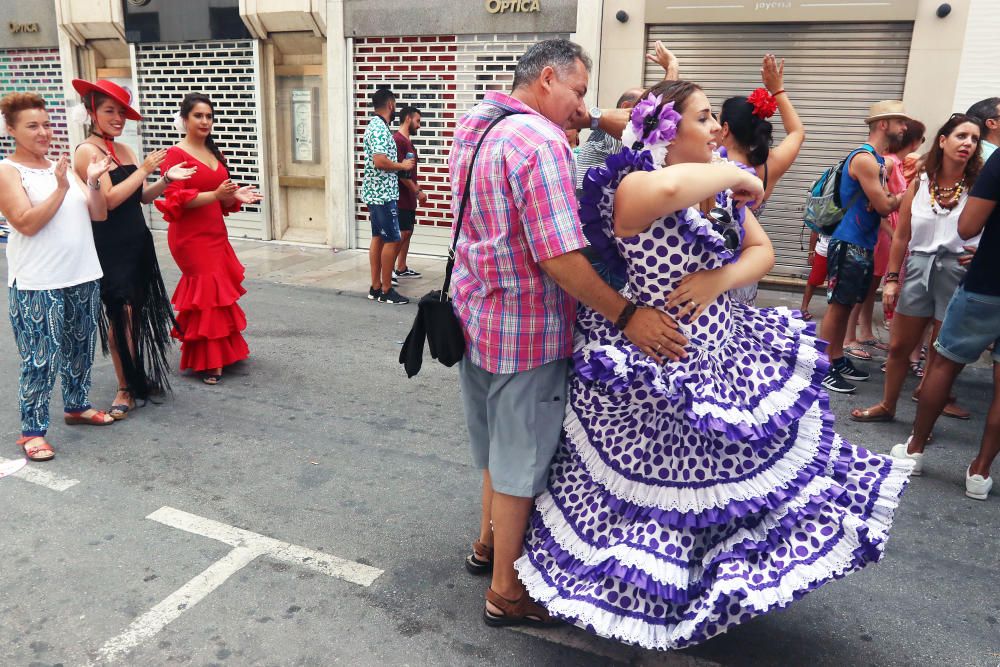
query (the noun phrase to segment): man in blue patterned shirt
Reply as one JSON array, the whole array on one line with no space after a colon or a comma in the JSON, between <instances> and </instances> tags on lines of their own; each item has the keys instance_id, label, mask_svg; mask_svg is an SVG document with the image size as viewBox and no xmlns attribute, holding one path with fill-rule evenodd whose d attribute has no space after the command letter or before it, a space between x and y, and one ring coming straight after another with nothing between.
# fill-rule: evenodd
<instances>
[{"instance_id":1,"label":"man in blue patterned shirt","mask_svg":"<svg viewBox=\"0 0 1000 667\"><path fill-rule=\"evenodd\" d=\"M398 294L392 285L392 271L401 238L398 219L397 201L399 196L398 172L413 170L415 162L413 158L398 161L396 145L389 127L395 115L396 102L394 94L387 88L379 88L370 96L374 113L367 126L363 140L365 162L361 191L362 201L369 207L372 231L369 255L371 271L371 285L368 298L383 303L398 305L409 303L408 299Z\"/></svg>"}]
</instances>

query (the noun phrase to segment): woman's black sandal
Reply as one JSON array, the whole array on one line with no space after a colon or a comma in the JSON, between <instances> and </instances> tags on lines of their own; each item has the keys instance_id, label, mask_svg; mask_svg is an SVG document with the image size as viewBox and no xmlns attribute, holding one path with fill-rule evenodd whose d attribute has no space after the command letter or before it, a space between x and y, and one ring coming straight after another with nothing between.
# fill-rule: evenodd
<instances>
[{"instance_id":1,"label":"woman's black sandal","mask_svg":"<svg viewBox=\"0 0 1000 667\"><path fill-rule=\"evenodd\" d=\"M107 414L117 421L126 419L130 410L135 407L134 399L131 399L131 391L126 387L119 387L118 390L121 393L128 393L130 397L130 404L112 404Z\"/></svg>"}]
</instances>

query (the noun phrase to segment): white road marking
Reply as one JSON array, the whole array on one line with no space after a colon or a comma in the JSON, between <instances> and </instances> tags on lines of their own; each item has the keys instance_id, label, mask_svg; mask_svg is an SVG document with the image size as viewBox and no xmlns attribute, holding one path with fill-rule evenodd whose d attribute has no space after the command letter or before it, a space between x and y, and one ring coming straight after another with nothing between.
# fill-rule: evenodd
<instances>
[{"instance_id":1,"label":"white road marking","mask_svg":"<svg viewBox=\"0 0 1000 667\"><path fill-rule=\"evenodd\" d=\"M108 664L125 656L128 652L153 636L224 583L230 577L258 557L265 556L318 571L323 574L366 587L370 586L383 572L379 569L297 545L292 544L169 507L163 507L145 517L168 526L230 544L234 549L154 607L131 623L123 633L107 641L98 652L94 664Z\"/></svg>"},{"instance_id":2,"label":"white road marking","mask_svg":"<svg viewBox=\"0 0 1000 667\"><path fill-rule=\"evenodd\" d=\"M96 664L109 663L123 657L132 649L158 633L168 624L220 586L232 575L261 555L259 550L249 547L237 547L137 619L120 635L106 642L97 655Z\"/></svg>"},{"instance_id":3,"label":"white road marking","mask_svg":"<svg viewBox=\"0 0 1000 667\"><path fill-rule=\"evenodd\" d=\"M145 517L175 528L214 539L235 546L248 546L258 549L261 553L290 564L303 566L333 577L366 587L370 586L383 572L379 569L314 550L285 542L169 507L163 507Z\"/></svg>"},{"instance_id":4,"label":"white road marking","mask_svg":"<svg viewBox=\"0 0 1000 667\"><path fill-rule=\"evenodd\" d=\"M27 465L11 475L11 477L16 477L28 482L42 486L58 492L63 492L79 483L80 480L64 477L42 469L36 465ZM0 458L0 463L7 463L15 460L10 459Z\"/></svg>"}]
</instances>

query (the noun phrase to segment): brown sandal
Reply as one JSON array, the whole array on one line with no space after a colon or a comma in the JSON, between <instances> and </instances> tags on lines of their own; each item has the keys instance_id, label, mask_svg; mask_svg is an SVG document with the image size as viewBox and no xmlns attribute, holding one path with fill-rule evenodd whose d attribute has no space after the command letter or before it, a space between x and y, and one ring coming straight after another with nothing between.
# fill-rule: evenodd
<instances>
[{"instance_id":1,"label":"brown sandal","mask_svg":"<svg viewBox=\"0 0 1000 667\"><path fill-rule=\"evenodd\" d=\"M39 462L52 460L55 456L55 452L51 446L44 438L44 436L26 436L17 440L16 444L21 447L24 453L25 457L31 461ZM31 440L41 440L41 444L35 445L27 445Z\"/></svg>"},{"instance_id":2,"label":"brown sandal","mask_svg":"<svg viewBox=\"0 0 1000 667\"><path fill-rule=\"evenodd\" d=\"M544 628L558 625L562 622L550 616L548 612L540 605L529 597L527 590L516 600L511 601L501 596L489 588L486 593L486 600L500 610L503 615L496 615L491 613L488 608L484 608L483 615L484 622L491 627L500 627L522 625Z\"/></svg>"},{"instance_id":3,"label":"brown sandal","mask_svg":"<svg viewBox=\"0 0 1000 667\"><path fill-rule=\"evenodd\" d=\"M851 412L850 419L856 422L866 423L885 422L890 422L894 421L894 414L889 412L887 408L881 403L879 403L872 407L862 410L856 409Z\"/></svg>"},{"instance_id":4,"label":"brown sandal","mask_svg":"<svg viewBox=\"0 0 1000 667\"><path fill-rule=\"evenodd\" d=\"M492 560L493 556L493 547L485 544L477 540L472 545L473 552L465 558L465 567L471 574L478 575L484 575L492 572L493 566Z\"/></svg>"}]
</instances>

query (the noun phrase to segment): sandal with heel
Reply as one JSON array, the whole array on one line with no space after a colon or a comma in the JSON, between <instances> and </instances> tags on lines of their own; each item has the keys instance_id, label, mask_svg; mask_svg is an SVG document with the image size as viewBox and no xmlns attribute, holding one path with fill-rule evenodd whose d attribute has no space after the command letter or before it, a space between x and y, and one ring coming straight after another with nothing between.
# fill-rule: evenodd
<instances>
[{"instance_id":1,"label":"sandal with heel","mask_svg":"<svg viewBox=\"0 0 1000 667\"><path fill-rule=\"evenodd\" d=\"M112 404L107 414L117 421L126 419L130 411L134 409L136 404L129 388L125 387L119 387L118 389L119 393L125 393L129 395L129 404L124 404L116 403Z\"/></svg>"}]
</instances>

